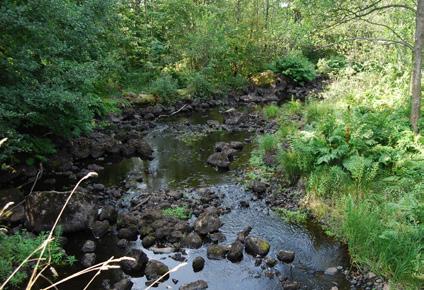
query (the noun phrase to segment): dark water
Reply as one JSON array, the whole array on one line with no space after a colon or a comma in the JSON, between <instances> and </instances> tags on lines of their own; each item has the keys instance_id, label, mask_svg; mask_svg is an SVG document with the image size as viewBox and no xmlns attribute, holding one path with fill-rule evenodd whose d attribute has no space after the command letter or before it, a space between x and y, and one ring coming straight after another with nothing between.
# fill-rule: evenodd
<instances>
[{"instance_id":1,"label":"dark water","mask_svg":"<svg viewBox=\"0 0 424 290\"><path fill-rule=\"evenodd\" d=\"M206 159L213 151L214 142L243 140L250 137L247 133L214 132L207 134L201 131L181 138L182 132L173 132L171 124L176 122L200 124L209 119L222 121L221 115L215 110L208 115L197 114L191 117L182 117L169 119L160 124L146 138L155 151L155 159L149 162L136 158L123 160L106 166L99 176L100 181L107 185L119 184L129 174L137 174L143 177L143 182L139 182L129 193L130 198L144 191L154 191L166 188L186 188L212 186L216 191L225 194L224 205L232 208L231 212L221 217L224 224L221 229L228 239L224 244L234 241L236 234L248 225L254 227L251 234L263 237L271 243L271 251L269 255L275 257L276 252L282 249L296 251L296 261L290 266L279 263L276 267L287 279L301 282L305 289L329 289L336 284L341 289L349 289L348 282L341 276L327 276L322 273L327 268L341 265L346 268L349 264L347 252L343 246L325 235L316 224L298 225L286 223L273 213L260 201L251 201L252 196L239 182L234 172L247 166L252 145L247 145L232 165L230 172L219 172L205 164ZM178 289L182 284L201 279L207 280L210 289L283 289L277 277L269 278L264 275L265 270L254 266L254 259L247 254L241 263L234 264L226 260L215 261L206 259L206 247L196 250L187 250L188 265L171 274L169 279L155 289ZM97 261L107 260L111 255L119 256L124 254L116 246L116 237L107 237L97 242ZM86 239L93 239L89 233L71 237L67 247L68 253L80 256L79 250ZM162 261L170 268L179 264L166 254L158 255L143 248L149 257ZM205 257L206 263L205 267L201 272L193 273L191 266L192 259L198 255ZM88 278L81 278L59 289L82 289ZM133 289L145 289L146 278L142 277L131 279L134 283ZM240 200L250 201L250 207L242 210L238 205ZM102 278L116 279L113 272L108 272ZM102 289L100 278L91 289ZM140 240L131 244L132 247L142 248ZM79 268L75 266L70 269L64 269L65 274ZM178 279L178 284L174 285L170 278Z\"/></svg>"}]
</instances>

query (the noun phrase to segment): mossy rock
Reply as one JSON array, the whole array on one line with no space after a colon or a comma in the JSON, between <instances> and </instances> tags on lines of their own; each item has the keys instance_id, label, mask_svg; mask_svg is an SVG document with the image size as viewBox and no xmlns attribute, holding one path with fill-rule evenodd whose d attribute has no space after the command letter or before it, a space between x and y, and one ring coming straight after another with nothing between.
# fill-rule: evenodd
<instances>
[{"instance_id":1,"label":"mossy rock","mask_svg":"<svg viewBox=\"0 0 424 290\"><path fill-rule=\"evenodd\" d=\"M252 255L255 256L259 256L263 257L267 255L270 249L270 245L269 242L263 239L256 237L248 237L245 242L245 249L247 253Z\"/></svg>"}]
</instances>

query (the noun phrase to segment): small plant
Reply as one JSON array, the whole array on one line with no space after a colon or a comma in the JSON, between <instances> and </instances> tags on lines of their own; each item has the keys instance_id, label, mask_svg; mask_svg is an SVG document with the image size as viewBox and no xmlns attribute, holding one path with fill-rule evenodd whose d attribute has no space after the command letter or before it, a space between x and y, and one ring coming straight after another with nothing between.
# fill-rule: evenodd
<instances>
[{"instance_id":1,"label":"small plant","mask_svg":"<svg viewBox=\"0 0 424 290\"><path fill-rule=\"evenodd\" d=\"M307 58L300 54L291 54L277 60L274 65L274 71L282 74L290 78L296 82L301 84L305 82L314 80L316 77L316 72L313 63L308 60Z\"/></svg>"},{"instance_id":2,"label":"small plant","mask_svg":"<svg viewBox=\"0 0 424 290\"><path fill-rule=\"evenodd\" d=\"M346 59L344 56L340 55L335 55L328 58L322 58L318 60L317 67L317 71L321 74L330 74L338 71L346 67L347 63Z\"/></svg>"},{"instance_id":3,"label":"small plant","mask_svg":"<svg viewBox=\"0 0 424 290\"><path fill-rule=\"evenodd\" d=\"M262 152L266 153L271 152L277 149L278 142L276 136L271 134L268 134L261 136L258 141L259 145L259 150Z\"/></svg>"},{"instance_id":4,"label":"small plant","mask_svg":"<svg viewBox=\"0 0 424 290\"><path fill-rule=\"evenodd\" d=\"M0 281L4 281L10 274L17 265L36 249L41 245L48 235L44 233L39 235L35 238L26 231L22 231L11 235L7 235L0 232ZM51 263L54 265L72 264L75 258L71 256L67 256L60 246L56 238L50 243L46 252L43 258L51 257ZM20 271L10 280L10 284L14 286L18 285L28 278L28 271ZM31 265L27 264L24 270L29 270Z\"/></svg>"},{"instance_id":5,"label":"small plant","mask_svg":"<svg viewBox=\"0 0 424 290\"><path fill-rule=\"evenodd\" d=\"M264 107L263 112L264 116L267 120L274 119L278 116L279 111L279 107L275 105L271 105Z\"/></svg>"},{"instance_id":6,"label":"small plant","mask_svg":"<svg viewBox=\"0 0 424 290\"><path fill-rule=\"evenodd\" d=\"M179 219L182 220L187 220L191 218L191 212L184 206L178 206L180 207L171 208L167 208L162 211L163 215L170 217L174 217Z\"/></svg>"}]
</instances>

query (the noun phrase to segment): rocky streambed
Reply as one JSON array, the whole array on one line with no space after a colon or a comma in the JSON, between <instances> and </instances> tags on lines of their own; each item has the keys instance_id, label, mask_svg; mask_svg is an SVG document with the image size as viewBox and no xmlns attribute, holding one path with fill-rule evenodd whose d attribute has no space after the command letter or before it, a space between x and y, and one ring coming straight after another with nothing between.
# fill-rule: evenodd
<instances>
[{"instance_id":1,"label":"rocky streambed","mask_svg":"<svg viewBox=\"0 0 424 290\"><path fill-rule=\"evenodd\" d=\"M348 255L344 246L324 234L320 227L312 222L300 225L287 223L269 209L273 199L268 184L256 183L248 189L243 181L243 172L247 165L252 147L252 139L257 133L270 132L276 129L275 123L263 121L261 112L253 106L238 108L219 107L160 119L143 124L145 134L134 134L132 130L126 130L122 142L117 138L116 145L95 139L99 146L79 145L73 148L73 167L42 179L41 186L67 187L65 177L77 177L91 170L99 171L99 177L82 187L70 206L62 223L65 233L63 241L66 252L79 258L74 266L60 269L61 276L110 258L126 255L134 257L136 261L122 263L122 269L105 272L97 278L91 289L144 289L164 273L185 261L187 265L170 274L159 285L153 285L159 289L267 289L363 289L379 288L382 284L378 277L364 277L356 275L356 280L352 281ZM35 230L47 229L52 218L47 210L43 210L39 206L48 208L48 204L61 206L61 195L56 192L43 193L35 191L28 199L25 209L27 223ZM124 152L125 158L93 154L93 149L114 152L122 144L132 145L130 152ZM59 289L83 289L91 277L85 276L63 285ZM138 126L133 118L128 124ZM278 199L279 205L285 201Z\"/></svg>"}]
</instances>

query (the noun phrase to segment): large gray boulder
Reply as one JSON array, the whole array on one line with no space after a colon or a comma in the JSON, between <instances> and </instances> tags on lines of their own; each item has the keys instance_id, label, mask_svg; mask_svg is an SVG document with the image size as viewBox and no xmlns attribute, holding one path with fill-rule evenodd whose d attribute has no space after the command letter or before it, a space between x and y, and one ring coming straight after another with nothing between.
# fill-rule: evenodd
<instances>
[{"instance_id":1,"label":"large gray boulder","mask_svg":"<svg viewBox=\"0 0 424 290\"><path fill-rule=\"evenodd\" d=\"M169 270L168 266L161 262L156 260L149 260L146 266L145 273L147 279L150 280L155 280L166 274ZM168 275L163 278L163 280L165 280L170 276Z\"/></svg>"},{"instance_id":2,"label":"large gray boulder","mask_svg":"<svg viewBox=\"0 0 424 290\"><path fill-rule=\"evenodd\" d=\"M25 213L29 229L36 232L47 231L51 229L57 217L65 203L70 193L71 192L45 191L41 191L37 192L34 192L26 197L25 202ZM64 233L80 231L87 229L90 223L94 218L96 214L94 203L90 200L89 195L79 192L75 192L64 211L64 212L59 221L59 225Z\"/></svg>"},{"instance_id":3,"label":"large gray boulder","mask_svg":"<svg viewBox=\"0 0 424 290\"><path fill-rule=\"evenodd\" d=\"M121 268L124 272L125 273L132 276L142 276L144 273L148 259L147 255L141 250L139 249L131 249L125 256L133 258L135 260L125 260L120 263Z\"/></svg>"},{"instance_id":4,"label":"large gray boulder","mask_svg":"<svg viewBox=\"0 0 424 290\"><path fill-rule=\"evenodd\" d=\"M208 285L206 281L202 280L197 280L197 281L186 284L184 284L178 289L181 290L200 290L207 289L208 287Z\"/></svg>"}]
</instances>

